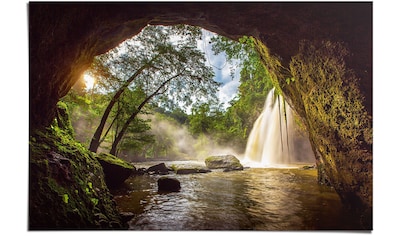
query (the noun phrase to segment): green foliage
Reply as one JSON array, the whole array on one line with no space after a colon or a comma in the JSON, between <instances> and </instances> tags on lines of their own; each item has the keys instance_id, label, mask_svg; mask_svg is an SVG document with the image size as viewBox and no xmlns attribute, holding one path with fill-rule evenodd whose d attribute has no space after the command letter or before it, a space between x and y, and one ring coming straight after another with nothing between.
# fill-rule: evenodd
<instances>
[{"instance_id":1,"label":"green foliage","mask_svg":"<svg viewBox=\"0 0 399 236\"><path fill-rule=\"evenodd\" d=\"M202 97L208 99L213 99L218 85L213 79L213 70L209 67L205 65L205 55L197 49L197 41L200 37L200 29L197 27L182 25L175 26L148 26L139 34L121 44L107 53L96 57L94 62L91 68L91 72L99 78L99 86L106 91L118 90L124 82L128 80L140 68L144 65L145 67L143 71L137 75L129 85L130 88L142 88L147 96L158 89L163 83L172 77L176 76L176 79L169 81L165 89L161 90L153 102L162 107L166 107L172 110L178 105L190 105L193 101L191 95L195 94L198 99Z\"/></svg>"},{"instance_id":2,"label":"green foliage","mask_svg":"<svg viewBox=\"0 0 399 236\"><path fill-rule=\"evenodd\" d=\"M97 206L99 202L99 199L95 198L90 198L90 199L94 206Z\"/></svg>"},{"instance_id":3,"label":"green foliage","mask_svg":"<svg viewBox=\"0 0 399 236\"><path fill-rule=\"evenodd\" d=\"M110 153L116 154L118 145L129 131L129 127L143 109L149 105L161 106L172 110L176 107L191 105L194 99L215 99L216 90L218 85L213 79L213 70L205 64L205 58L203 53L197 49L197 40L200 36L200 28L179 25L167 27L163 26L147 26L142 32L131 39L124 42L116 48L95 58L90 73L96 76L99 80L98 84L103 90L114 94L104 113L99 126L93 136L89 149L96 152L99 144L102 140L101 135L107 136L109 128L103 135L105 123L109 116L112 108L113 116L110 127L114 125L114 136Z\"/></svg>"},{"instance_id":4,"label":"green foliage","mask_svg":"<svg viewBox=\"0 0 399 236\"><path fill-rule=\"evenodd\" d=\"M86 146L88 146L92 137L94 131L99 122L99 118L102 114L107 102L110 99L108 94L91 94L84 92L78 93L73 87L66 96L61 99L66 104L67 104L70 117L71 124L74 129L75 138Z\"/></svg>"},{"instance_id":5,"label":"green foliage","mask_svg":"<svg viewBox=\"0 0 399 236\"><path fill-rule=\"evenodd\" d=\"M256 42L254 38L244 36L237 41L233 41L221 36L211 38L212 48L215 54L225 53L229 62L233 63L239 63L235 66L241 68L240 75L240 84L236 98L230 103L230 107L225 111L213 103L204 104L194 107L193 114L189 116L190 131L194 134L211 134L219 144L228 145L233 145L243 151L245 147L246 141L253 124L262 111L267 94L274 85L271 77L264 66L261 58L256 48Z\"/></svg>"},{"instance_id":6,"label":"green foliage","mask_svg":"<svg viewBox=\"0 0 399 236\"><path fill-rule=\"evenodd\" d=\"M68 204L69 197L68 194L64 194L62 195L63 201L65 204Z\"/></svg>"}]
</instances>

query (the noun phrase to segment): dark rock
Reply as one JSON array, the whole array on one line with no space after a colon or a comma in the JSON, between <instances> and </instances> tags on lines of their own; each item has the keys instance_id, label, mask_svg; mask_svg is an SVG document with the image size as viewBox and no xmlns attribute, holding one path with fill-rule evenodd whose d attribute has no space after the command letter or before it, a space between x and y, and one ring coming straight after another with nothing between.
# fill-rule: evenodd
<instances>
[{"instance_id":1,"label":"dark rock","mask_svg":"<svg viewBox=\"0 0 399 236\"><path fill-rule=\"evenodd\" d=\"M196 168L181 168L176 170L176 174L190 174L203 173L207 173L212 171L208 169Z\"/></svg>"},{"instance_id":2,"label":"dark rock","mask_svg":"<svg viewBox=\"0 0 399 236\"><path fill-rule=\"evenodd\" d=\"M135 215L134 213L130 212L120 212L120 214L122 222L126 223L132 219Z\"/></svg>"},{"instance_id":3,"label":"dark rock","mask_svg":"<svg viewBox=\"0 0 399 236\"><path fill-rule=\"evenodd\" d=\"M138 168L134 174L139 175L143 175L147 173L147 172L146 168Z\"/></svg>"},{"instance_id":4,"label":"dark rock","mask_svg":"<svg viewBox=\"0 0 399 236\"><path fill-rule=\"evenodd\" d=\"M240 162L235 156L231 155L221 155L219 156L211 156L205 159L205 163L208 168L211 169L219 169L238 170L243 170L243 167Z\"/></svg>"},{"instance_id":5,"label":"dark rock","mask_svg":"<svg viewBox=\"0 0 399 236\"><path fill-rule=\"evenodd\" d=\"M165 163L161 163L150 167L147 169L147 173L152 174L167 174L169 173L169 169L166 167Z\"/></svg>"},{"instance_id":6,"label":"dark rock","mask_svg":"<svg viewBox=\"0 0 399 236\"><path fill-rule=\"evenodd\" d=\"M311 169L315 169L316 167L315 163L314 165L306 165L302 167L300 168L304 170Z\"/></svg>"},{"instance_id":7,"label":"dark rock","mask_svg":"<svg viewBox=\"0 0 399 236\"><path fill-rule=\"evenodd\" d=\"M207 169L199 169L198 168L197 173L208 173L212 171L208 169Z\"/></svg>"},{"instance_id":8,"label":"dark rock","mask_svg":"<svg viewBox=\"0 0 399 236\"><path fill-rule=\"evenodd\" d=\"M98 159L103 169L105 175L105 179L106 183L109 188L114 188L119 186L123 184L126 179L134 172L136 171L135 167L129 163L125 161L110 154L104 153L100 153L102 154L97 155L97 160Z\"/></svg>"},{"instance_id":9,"label":"dark rock","mask_svg":"<svg viewBox=\"0 0 399 236\"><path fill-rule=\"evenodd\" d=\"M181 188L180 183L177 179L165 177L162 177L157 181L158 185L158 191L161 192L176 192L180 190Z\"/></svg>"},{"instance_id":10,"label":"dark rock","mask_svg":"<svg viewBox=\"0 0 399 236\"><path fill-rule=\"evenodd\" d=\"M237 171L245 169L242 167L244 166L234 166L226 168L222 171L224 172Z\"/></svg>"}]
</instances>

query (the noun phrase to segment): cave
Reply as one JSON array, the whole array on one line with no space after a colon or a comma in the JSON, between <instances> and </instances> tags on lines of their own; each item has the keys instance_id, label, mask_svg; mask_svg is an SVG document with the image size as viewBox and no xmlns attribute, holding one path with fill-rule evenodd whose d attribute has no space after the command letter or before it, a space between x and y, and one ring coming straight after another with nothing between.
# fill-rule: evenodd
<instances>
[{"instance_id":1,"label":"cave","mask_svg":"<svg viewBox=\"0 0 399 236\"><path fill-rule=\"evenodd\" d=\"M350 207L359 208L368 212L372 211L372 20L372 3L343 3L339 2L319 3L128 3L39 3L31 2L29 6L29 133L48 127L56 116L56 104L71 88L89 66L95 56L106 52L124 40L137 34L146 26L150 24L170 25L179 24L195 25L235 40L243 36L253 36L257 41L257 47L266 67L280 86L282 92L295 111L301 116L309 131L312 148L315 154L319 172L319 180L324 180L333 186L343 201ZM287 86L285 82L287 78L294 78L296 86ZM348 102L357 104L355 110L346 103L339 103L346 96ZM319 64L318 58L325 58L332 65ZM332 96L337 90L344 91L341 97ZM327 98L323 90L331 92Z\"/></svg>"}]
</instances>

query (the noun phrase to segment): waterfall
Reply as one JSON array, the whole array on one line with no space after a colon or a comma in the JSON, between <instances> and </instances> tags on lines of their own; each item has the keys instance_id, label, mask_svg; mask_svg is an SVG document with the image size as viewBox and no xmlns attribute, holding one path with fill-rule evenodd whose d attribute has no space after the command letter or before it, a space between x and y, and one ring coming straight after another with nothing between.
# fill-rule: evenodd
<instances>
[{"instance_id":1,"label":"waterfall","mask_svg":"<svg viewBox=\"0 0 399 236\"><path fill-rule=\"evenodd\" d=\"M294 143L295 135L293 115L293 111L283 98L275 93L274 87L268 94L265 103L264 107L262 112L254 124L249 136L246 148L245 155L243 162L249 165L265 167L278 167L304 161L297 157L299 153L295 153L295 149L296 143ZM305 153L306 162L310 162L314 161L314 156L310 151ZM306 149L311 150L309 140L308 139L300 141L306 145Z\"/></svg>"}]
</instances>

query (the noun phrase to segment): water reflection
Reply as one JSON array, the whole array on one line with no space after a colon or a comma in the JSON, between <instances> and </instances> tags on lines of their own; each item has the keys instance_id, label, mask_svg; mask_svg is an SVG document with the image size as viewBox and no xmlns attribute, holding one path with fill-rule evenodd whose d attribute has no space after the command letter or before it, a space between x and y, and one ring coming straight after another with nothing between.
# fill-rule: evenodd
<instances>
[{"instance_id":1,"label":"water reflection","mask_svg":"<svg viewBox=\"0 0 399 236\"><path fill-rule=\"evenodd\" d=\"M127 183L129 190L114 193L118 208L124 212L132 212L136 215L129 223L130 229L137 230L236 230L243 229L268 230L361 229L342 206L338 196L332 189L316 184L316 170L280 169L257 169L251 168L243 171L231 172L214 171L206 174L178 175L170 174L181 182L181 191L165 194L157 194L156 180L160 176L140 176L128 179Z\"/></svg>"}]
</instances>

